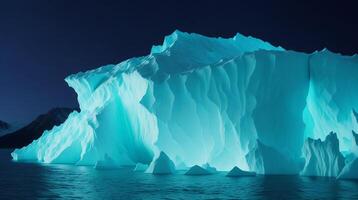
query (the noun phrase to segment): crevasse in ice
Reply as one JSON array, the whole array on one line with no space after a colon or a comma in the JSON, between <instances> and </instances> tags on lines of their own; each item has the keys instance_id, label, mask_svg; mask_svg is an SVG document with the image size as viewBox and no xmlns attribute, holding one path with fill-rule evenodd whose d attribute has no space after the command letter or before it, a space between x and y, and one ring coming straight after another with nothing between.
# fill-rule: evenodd
<instances>
[{"instance_id":1,"label":"crevasse in ice","mask_svg":"<svg viewBox=\"0 0 358 200\"><path fill-rule=\"evenodd\" d=\"M332 131L337 132L341 151L351 151L351 130L357 130L357 123L353 118L352 109L358 110L358 94L356 90L358 83L358 56L344 56L324 50L310 54L286 50L254 38L238 34L232 38L213 38L177 31L166 37L162 45L154 46L148 56L132 58L115 65L109 65L69 76L65 80L77 93L81 112L73 112L63 124L43 133L42 137L21 149L17 149L11 154L14 160L30 160L48 163L63 163L81 165L109 165L113 166L143 164L149 164L162 150L178 166L190 167L207 163L219 170L229 170L236 166L244 170L251 170L245 156L257 146L257 141L295 163L301 161L303 141L308 137L324 139L327 134ZM271 169L276 173L279 169Z\"/></svg>"}]
</instances>

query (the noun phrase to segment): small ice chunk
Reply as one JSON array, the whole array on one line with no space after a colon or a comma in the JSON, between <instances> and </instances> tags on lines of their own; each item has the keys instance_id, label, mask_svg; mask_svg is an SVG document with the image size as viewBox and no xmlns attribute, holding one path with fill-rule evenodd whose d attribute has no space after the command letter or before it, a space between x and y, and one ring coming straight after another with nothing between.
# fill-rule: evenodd
<instances>
[{"instance_id":1,"label":"small ice chunk","mask_svg":"<svg viewBox=\"0 0 358 200\"><path fill-rule=\"evenodd\" d=\"M217 172L216 168L209 165L209 163L205 163L207 164L202 165L202 169L203 168L209 172L212 173L217 173Z\"/></svg>"},{"instance_id":2,"label":"small ice chunk","mask_svg":"<svg viewBox=\"0 0 358 200\"><path fill-rule=\"evenodd\" d=\"M256 173L254 172L250 172L241 170L241 169L236 166L232 169L232 170L228 172L227 176L230 177L248 176L256 176Z\"/></svg>"},{"instance_id":3,"label":"small ice chunk","mask_svg":"<svg viewBox=\"0 0 358 200\"><path fill-rule=\"evenodd\" d=\"M210 170L204 168L197 165L195 165L189 169L185 174L186 175L209 175L213 173L209 171Z\"/></svg>"}]
</instances>

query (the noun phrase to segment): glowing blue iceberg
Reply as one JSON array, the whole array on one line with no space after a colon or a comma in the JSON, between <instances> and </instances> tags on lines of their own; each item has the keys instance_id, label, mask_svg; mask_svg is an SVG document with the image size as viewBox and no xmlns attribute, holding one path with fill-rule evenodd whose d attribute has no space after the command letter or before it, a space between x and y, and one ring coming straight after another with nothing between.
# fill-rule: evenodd
<instances>
[{"instance_id":1,"label":"glowing blue iceberg","mask_svg":"<svg viewBox=\"0 0 358 200\"><path fill-rule=\"evenodd\" d=\"M336 133L331 132L326 138L323 142L319 139L315 140L309 138L305 141L304 148L305 165L303 170L302 170L301 174L307 176L326 176L335 177L339 175L345 164L344 158L342 154L340 153L339 148L339 144Z\"/></svg>"},{"instance_id":2,"label":"glowing blue iceberg","mask_svg":"<svg viewBox=\"0 0 358 200\"><path fill-rule=\"evenodd\" d=\"M77 92L81 111L72 113L64 124L44 133L42 137L26 147L15 150L12 154L14 160L30 160L48 163L63 163L81 165L109 165L114 166L142 164L148 164L163 151L178 166L188 167L208 163L219 170L229 170L236 166L244 170L250 170L245 155L255 148L257 139L268 147L296 163L300 162L302 145L306 137L323 138L331 131L337 132L341 150L350 151L350 130L357 130L357 122L353 119L351 108L358 109L358 94L355 89L358 84L358 58L338 55L325 50L311 54L288 51L257 39L238 34L231 39L213 38L176 31L165 38L162 45L153 47L149 55L130 59L115 65L109 65L93 70L72 75L66 78L66 82ZM272 170L279 173L281 168ZM299 170L289 169L295 172Z\"/></svg>"}]
</instances>

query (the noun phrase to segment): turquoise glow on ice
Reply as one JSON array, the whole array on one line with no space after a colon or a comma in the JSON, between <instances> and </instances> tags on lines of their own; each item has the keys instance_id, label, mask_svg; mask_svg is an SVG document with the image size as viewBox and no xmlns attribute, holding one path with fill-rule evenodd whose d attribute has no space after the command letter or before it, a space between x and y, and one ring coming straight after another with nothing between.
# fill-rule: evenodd
<instances>
[{"instance_id":1,"label":"turquoise glow on ice","mask_svg":"<svg viewBox=\"0 0 358 200\"><path fill-rule=\"evenodd\" d=\"M23 149L16 149L12 154L14 160L30 160L47 163L63 163L81 165L107 166L135 165L140 163L149 165L163 151L174 163L177 169L201 165L208 163L219 170L229 170L236 166L244 170L250 170L245 157L257 144L257 139L279 155L298 163L301 161L303 143L306 137L319 138L323 139L332 131L337 133L341 151L351 151L352 139L351 130L358 130L357 123L352 113L352 109L358 110L358 56L343 56L325 50L309 54L285 50L258 39L237 34L234 38L211 38L196 34L190 34L177 31L166 37L162 45L153 46L149 55L130 59L115 65L108 65L93 70L72 75L64 80L76 91L81 111L72 113L64 124L45 132L42 137Z\"/></svg>"}]
</instances>

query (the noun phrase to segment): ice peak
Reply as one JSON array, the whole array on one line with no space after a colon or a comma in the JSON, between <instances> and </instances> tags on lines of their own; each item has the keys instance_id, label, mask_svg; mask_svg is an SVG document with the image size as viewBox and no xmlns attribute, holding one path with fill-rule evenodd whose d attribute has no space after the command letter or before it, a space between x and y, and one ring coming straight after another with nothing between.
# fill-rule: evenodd
<instances>
[{"instance_id":1,"label":"ice peak","mask_svg":"<svg viewBox=\"0 0 358 200\"><path fill-rule=\"evenodd\" d=\"M259 49L270 50L286 50L280 46L274 47L276 46L274 46L268 42L262 40L251 36L245 36L240 33L237 33L232 39L236 41L237 41L238 45L240 45L244 46L252 51Z\"/></svg>"},{"instance_id":2,"label":"ice peak","mask_svg":"<svg viewBox=\"0 0 358 200\"><path fill-rule=\"evenodd\" d=\"M209 47L217 42L230 44L239 48L243 51L253 51L261 49L270 50L284 50L281 46L276 47L267 42L260 39L255 38L251 36L245 36L239 33L238 33L232 38L225 38L219 37L215 38L209 37L194 33L189 33L178 30L176 30L169 35L165 36L162 45L154 45L151 50L151 54L155 54L162 53L174 46L178 41L185 42L190 42L204 40L207 46L205 47ZM186 44L190 46L190 43Z\"/></svg>"},{"instance_id":3,"label":"ice peak","mask_svg":"<svg viewBox=\"0 0 358 200\"><path fill-rule=\"evenodd\" d=\"M178 30L175 30L174 32L169 35L165 36L162 45L153 45L151 49L151 54L161 53L163 52L172 46L173 46L177 39L179 34L182 34L182 32Z\"/></svg>"}]
</instances>

